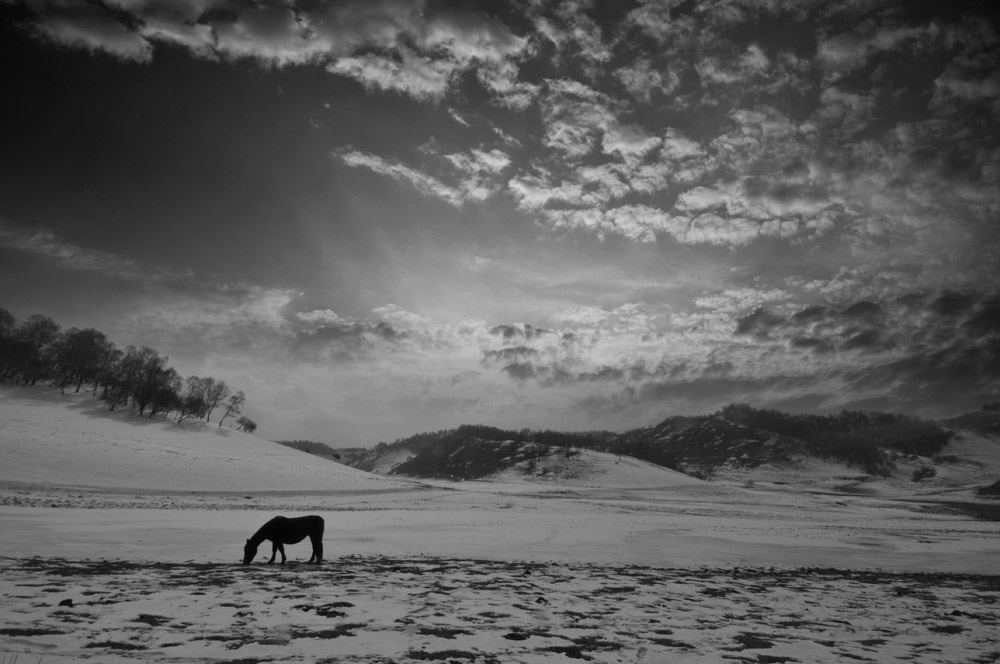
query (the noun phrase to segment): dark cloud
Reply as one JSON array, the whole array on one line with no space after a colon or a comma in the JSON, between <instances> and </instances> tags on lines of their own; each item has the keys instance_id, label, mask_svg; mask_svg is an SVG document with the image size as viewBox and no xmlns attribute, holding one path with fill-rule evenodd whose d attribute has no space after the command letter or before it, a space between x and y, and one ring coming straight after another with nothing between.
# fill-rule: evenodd
<instances>
[{"instance_id":1,"label":"dark cloud","mask_svg":"<svg viewBox=\"0 0 1000 664\"><path fill-rule=\"evenodd\" d=\"M975 302L974 298L970 294L966 293L951 291L945 291L938 296L931 305L930 311L942 317L951 317L966 313L971 310Z\"/></svg>"},{"instance_id":2,"label":"dark cloud","mask_svg":"<svg viewBox=\"0 0 1000 664\"><path fill-rule=\"evenodd\" d=\"M525 362L530 360L539 356L538 350L528 347L520 346L491 350L488 349L483 351L483 359L484 363L491 363L500 362L506 364L517 362Z\"/></svg>"},{"instance_id":3,"label":"dark cloud","mask_svg":"<svg viewBox=\"0 0 1000 664\"><path fill-rule=\"evenodd\" d=\"M860 301L851 305L842 311L841 315L852 320L858 320L871 321L882 315L883 311L883 307L879 303L868 301Z\"/></svg>"},{"instance_id":4,"label":"dark cloud","mask_svg":"<svg viewBox=\"0 0 1000 664\"><path fill-rule=\"evenodd\" d=\"M536 377L536 372L534 366L530 363L520 362L518 363L513 363L503 367L502 371L507 374L512 378L519 381L524 381Z\"/></svg>"},{"instance_id":5,"label":"dark cloud","mask_svg":"<svg viewBox=\"0 0 1000 664\"><path fill-rule=\"evenodd\" d=\"M736 335L752 335L758 338L765 339L770 337L771 331L780 326L784 323L784 319L762 307L749 314L738 319L735 331Z\"/></svg>"},{"instance_id":6,"label":"dark cloud","mask_svg":"<svg viewBox=\"0 0 1000 664\"><path fill-rule=\"evenodd\" d=\"M843 343L842 348L845 350L852 350L859 349L863 350L880 348L883 344L881 334L878 330L868 329L853 334Z\"/></svg>"},{"instance_id":7,"label":"dark cloud","mask_svg":"<svg viewBox=\"0 0 1000 664\"><path fill-rule=\"evenodd\" d=\"M829 340L809 337L793 337L790 341L790 347L808 350L818 353L827 353L831 351L835 348L834 344Z\"/></svg>"},{"instance_id":8,"label":"dark cloud","mask_svg":"<svg viewBox=\"0 0 1000 664\"><path fill-rule=\"evenodd\" d=\"M863 393L876 392L881 402L887 409L920 414L929 417L939 417L975 409L979 403L996 398L1000 376L1000 335L974 344L961 341L929 353L917 353L902 359L849 372L844 375L851 389Z\"/></svg>"},{"instance_id":9,"label":"dark cloud","mask_svg":"<svg viewBox=\"0 0 1000 664\"><path fill-rule=\"evenodd\" d=\"M824 306L820 305L816 305L798 311L791 316L795 322L804 324L824 320L828 314L828 309Z\"/></svg>"},{"instance_id":10,"label":"dark cloud","mask_svg":"<svg viewBox=\"0 0 1000 664\"><path fill-rule=\"evenodd\" d=\"M525 339L532 339L549 334L549 331L544 329L535 327L529 324L520 324L514 325L506 324L492 327L490 333L496 336L501 336L504 340Z\"/></svg>"},{"instance_id":11,"label":"dark cloud","mask_svg":"<svg viewBox=\"0 0 1000 664\"><path fill-rule=\"evenodd\" d=\"M982 302L975 312L962 326L969 334L975 338L980 338L992 335L997 335L1000 330L1000 297L993 297Z\"/></svg>"}]
</instances>

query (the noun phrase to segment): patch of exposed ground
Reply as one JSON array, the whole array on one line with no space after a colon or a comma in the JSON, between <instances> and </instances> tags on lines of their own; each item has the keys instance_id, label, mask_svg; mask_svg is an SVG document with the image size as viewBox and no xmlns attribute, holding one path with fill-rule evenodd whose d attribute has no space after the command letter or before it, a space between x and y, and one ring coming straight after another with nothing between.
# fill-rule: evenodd
<instances>
[{"instance_id":1,"label":"patch of exposed ground","mask_svg":"<svg viewBox=\"0 0 1000 664\"><path fill-rule=\"evenodd\" d=\"M25 661L66 662L87 658L103 661L353 662L367 664L439 661L481 664L520 661L662 662L680 656L701 661L774 662L916 662L995 661L1000 649L1000 576L881 572L829 569L670 569L647 567L432 558L345 557L319 565L174 564L32 558L4 560L0 577L0 600L5 608L0 629L0 653Z\"/></svg>"}]
</instances>

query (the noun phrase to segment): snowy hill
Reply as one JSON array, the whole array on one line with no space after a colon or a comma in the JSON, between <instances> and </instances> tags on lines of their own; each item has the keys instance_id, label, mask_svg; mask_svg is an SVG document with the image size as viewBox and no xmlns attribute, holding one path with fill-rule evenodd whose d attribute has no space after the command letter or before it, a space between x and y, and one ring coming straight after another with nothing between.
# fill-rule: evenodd
<instances>
[{"instance_id":1,"label":"snowy hill","mask_svg":"<svg viewBox=\"0 0 1000 664\"><path fill-rule=\"evenodd\" d=\"M473 480L493 483L526 484L537 487L616 488L640 489L706 485L704 481L658 465L630 457L584 449L572 449L514 440L488 440L473 436L455 436L430 445L407 447L390 447L384 453L366 461L365 468L376 473L428 479Z\"/></svg>"},{"instance_id":2,"label":"snowy hill","mask_svg":"<svg viewBox=\"0 0 1000 664\"><path fill-rule=\"evenodd\" d=\"M568 456L563 449L557 449L533 461L523 462L482 478L487 481L500 482L525 482L533 484L612 489L642 489L707 486L707 482L664 467L631 457L587 450L573 450Z\"/></svg>"},{"instance_id":3,"label":"snowy hill","mask_svg":"<svg viewBox=\"0 0 1000 664\"><path fill-rule=\"evenodd\" d=\"M131 411L109 413L106 405L87 394L61 394L58 390L0 385L0 481L65 486L204 491L367 491L409 487L413 484L374 475L286 447L214 423L190 422L178 424L170 420L140 418Z\"/></svg>"}]
</instances>

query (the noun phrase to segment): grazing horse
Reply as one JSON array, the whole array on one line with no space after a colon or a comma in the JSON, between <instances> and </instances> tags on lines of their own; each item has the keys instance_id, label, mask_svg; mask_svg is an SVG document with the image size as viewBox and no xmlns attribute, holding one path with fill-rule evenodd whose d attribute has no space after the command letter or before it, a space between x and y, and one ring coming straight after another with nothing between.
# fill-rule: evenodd
<instances>
[{"instance_id":1,"label":"grazing horse","mask_svg":"<svg viewBox=\"0 0 1000 664\"><path fill-rule=\"evenodd\" d=\"M289 518L282 516L277 516L271 519L263 526L245 543L243 564L249 564L256 556L259 545L265 540L270 540L273 546L271 559L267 563L273 563L277 553L281 553L281 564L287 562L283 544L297 544L308 536L312 545L312 554L308 563L321 563L323 555L323 548L322 539L324 531L324 519L317 515L312 515L294 518Z\"/></svg>"}]
</instances>

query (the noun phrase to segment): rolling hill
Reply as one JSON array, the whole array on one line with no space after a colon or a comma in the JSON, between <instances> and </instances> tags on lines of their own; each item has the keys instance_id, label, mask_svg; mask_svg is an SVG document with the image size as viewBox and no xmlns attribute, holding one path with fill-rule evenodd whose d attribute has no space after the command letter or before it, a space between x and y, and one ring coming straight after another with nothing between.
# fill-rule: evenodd
<instances>
[{"instance_id":1,"label":"rolling hill","mask_svg":"<svg viewBox=\"0 0 1000 664\"><path fill-rule=\"evenodd\" d=\"M0 482L64 486L199 491L353 491L386 490L413 486L404 480L381 477L328 460L324 460L215 423L189 422L178 424L170 420L141 418L131 411L109 413L106 405L86 393L62 395L59 390L0 385Z\"/></svg>"},{"instance_id":2,"label":"rolling hill","mask_svg":"<svg viewBox=\"0 0 1000 664\"><path fill-rule=\"evenodd\" d=\"M391 443L381 443L366 456L351 463L375 473L422 478L568 484L589 477L593 482L601 474L594 469L627 460L654 469L725 483L764 488L891 496L910 496L954 493L971 495L1000 478L1000 439L990 429L995 416L968 415L941 424L895 414L846 412L835 415L796 415L735 405L706 416L668 418L657 425L616 435L603 432L570 433L509 431L483 426L462 426L455 429L417 435ZM650 481L664 485L674 481L662 476ZM542 444L541 439L559 444ZM601 482L616 481L606 476Z\"/></svg>"}]
</instances>

